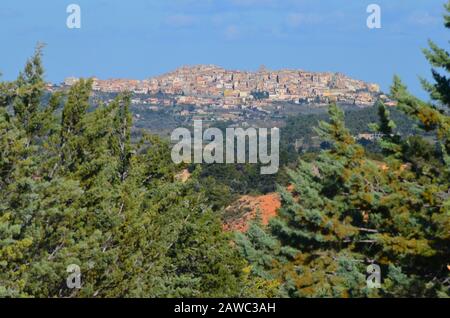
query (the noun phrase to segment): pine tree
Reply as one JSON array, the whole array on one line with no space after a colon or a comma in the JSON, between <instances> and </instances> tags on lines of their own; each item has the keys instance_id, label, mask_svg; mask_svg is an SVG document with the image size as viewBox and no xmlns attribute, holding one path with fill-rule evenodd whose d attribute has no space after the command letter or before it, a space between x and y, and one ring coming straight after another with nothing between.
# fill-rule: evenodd
<instances>
[{"instance_id":1,"label":"pine tree","mask_svg":"<svg viewBox=\"0 0 450 318\"><path fill-rule=\"evenodd\" d=\"M282 198L282 207L279 212L279 216L271 221L269 229L270 237L258 235L265 240L256 239L252 234L261 230L253 229L250 233L250 244L241 240L241 249L248 250L264 248L270 242L270 253L259 260L246 257L257 264L263 259L267 259L263 267L265 274L280 281L280 295L286 297L344 297L369 295L370 291L364 288L365 281L364 268L365 257L356 248L358 244L371 243L362 237L361 232L366 230L355 225L362 223L363 217L361 211L369 198L356 192L364 184L364 179L353 172L366 169L362 147L358 145L344 125L343 113L334 104L330 108L330 123L321 122L318 133L332 144L330 151L323 152L314 163L301 161L297 170L289 172L294 191L279 188ZM260 275L260 265L255 265L255 273ZM357 206L361 207L359 212Z\"/></svg>"},{"instance_id":2,"label":"pine tree","mask_svg":"<svg viewBox=\"0 0 450 318\"><path fill-rule=\"evenodd\" d=\"M27 235L21 235L22 222L9 207L12 194L16 189L21 176L29 169L30 164L26 158L29 152L26 146L27 140L23 133L16 126L11 116L7 112L3 106L0 110L0 243L0 296L7 296L12 297L23 296L23 287L26 281L21 277L26 269L24 260L26 260L25 254L29 247L33 241L31 236Z\"/></svg>"},{"instance_id":3,"label":"pine tree","mask_svg":"<svg viewBox=\"0 0 450 318\"><path fill-rule=\"evenodd\" d=\"M438 296L449 296L449 276L446 261L450 255L450 171L450 117L448 111L450 104L450 82L447 75L443 75L436 69L441 69L447 73L450 71L450 57L447 51L437 46L431 39L429 43L430 48L424 50L424 54L432 66L432 75L434 84L422 79L422 85L430 94L430 98L435 103L427 103L411 95L398 77L394 77L394 83L391 89L391 95L398 103L399 108L419 122L421 128L434 134L438 150L420 137L410 138L402 142L402 159L406 165L411 165L416 183L416 192L420 191L426 212L424 217L428 225L426 234L430 237L430 247L432 255L429 259L418 264L420 274L428 279L426 286L436 292ZM446 13L444 16L446 28L450 28L450 1L445 4Z\"/></svg>"}]
</instances>

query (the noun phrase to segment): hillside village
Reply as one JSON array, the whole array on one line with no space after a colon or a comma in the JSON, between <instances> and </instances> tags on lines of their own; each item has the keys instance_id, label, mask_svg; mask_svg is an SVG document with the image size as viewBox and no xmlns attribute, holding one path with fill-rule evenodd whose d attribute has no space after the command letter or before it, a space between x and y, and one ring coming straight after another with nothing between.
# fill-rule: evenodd
<instances>
[{"instance_id":1,"label":"hillside village","mask_svg":"<svg viewBox=\"0 0 450 318\"><path fill-rule=\"evenodd\" d=\"M192 105L200 107L210 105L226 109L234 109L251 106L263 107L276 102L289 102L297 104L315 104L333 102L366 106L371 106L381 95L379 85L353 79L341 73L322 73L297 70L287 70L271 71L262 66L257 72L239 71L228 70L214 65L198 65L196 66L184 66L172 72L156 77L144 80L132 80L118 79L102 80L94 77L93 89L100 92L115 93L126 91L130 91L136 94L152 96L133 102L143 104L169 106L178 105ZM72 86L79 79L71 77L64 81L65 86Z\"/></svg>"}]
</instances>

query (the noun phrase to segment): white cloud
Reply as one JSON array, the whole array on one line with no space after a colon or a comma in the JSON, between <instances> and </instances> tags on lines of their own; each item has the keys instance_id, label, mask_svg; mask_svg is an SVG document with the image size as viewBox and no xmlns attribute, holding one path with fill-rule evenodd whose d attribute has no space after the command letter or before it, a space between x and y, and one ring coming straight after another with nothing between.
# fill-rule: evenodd
<instances>
[{"instance_id":1,"label":"white cloud","mask_svg":"<svg viewBox=\"0 0 450 318\"><path fill-rule=\"evenodd\" d=\"M233 5L240 6L263 6L272 5L276 4L277 1L271 0L231 0L231 2Z\"/></svg>"},{"instance_id":2,"label":"white cloud","mask_svg":"<svg viewBox=\"0 0 450 318\"><path fill-rule=\"evenodd\" d=\"M427 25L435 25L441 23L442 18L440 17L434 16L427 12L414 12L414 13L410 15L409 20L411 23L424 26Z\"/></svg>"},{"instance_id":3,"label":"white cloud","mask_svg":"<svg viewBox=\"0 0 450 318\"><path fill-rule=\"evenodd\" d=\"M165 20L165 24L171 27L180 28L190 27L194 25L196 21L196 19L194 16L181 14L175 14L177 15L172 15L166 18Z\"/></svg>"},{"instance_id":4,"label":"white cloud","mask_svg":"<svg viewBox=\"0 0 450 318\"><path fill-rule=\"evenodd\" d=\"M287 24L291 27L296 28L302 25L306 25L317 24L323 22L324 18L320 15L316 14L290 13L287 17Z\"/></svg>"},{"instance_id":5,"label":"white cloud","mask_svg":"<svg viewBox=\"0 0 450 318\"><path fill-rule=\"evenodd\" d=\"M228 40L232 40L237 39L240 35L240 31L238 27L234 25L229 25L225 30L225 36Z\"/></svg>"}]
</instances>

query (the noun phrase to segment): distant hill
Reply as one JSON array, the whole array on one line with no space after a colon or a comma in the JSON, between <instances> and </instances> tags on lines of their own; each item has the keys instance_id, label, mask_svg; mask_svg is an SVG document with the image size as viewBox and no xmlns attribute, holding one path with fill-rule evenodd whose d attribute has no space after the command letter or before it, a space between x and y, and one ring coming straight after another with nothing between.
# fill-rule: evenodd
<instances>
[{"instance_id":1,"label":"distant hill","mask_svg":"<svg viewBox=\"0 0 450 318\"><path fill-rule=\"evenodd\" d=\"M381 96L379 85L351 78L342 73L322 72L315 72L285 69L272 71L264 68L254 72L235 70L227 70L221 67L213 65L197 65L193 66L184 66L165 74L144 80L116 79L103 80L94 78L94 90L105 92L116 92L129 91L139 94L160 94L179 97L175 100L179 104L216 104L227 107L258 102L264 107L264 103L286 101L302 104L307 103L321 103L336 102L363 105L372 105ZM72 77L65 80L64 85L71 86L79 79Z\"/></svg>"}]
</instances>

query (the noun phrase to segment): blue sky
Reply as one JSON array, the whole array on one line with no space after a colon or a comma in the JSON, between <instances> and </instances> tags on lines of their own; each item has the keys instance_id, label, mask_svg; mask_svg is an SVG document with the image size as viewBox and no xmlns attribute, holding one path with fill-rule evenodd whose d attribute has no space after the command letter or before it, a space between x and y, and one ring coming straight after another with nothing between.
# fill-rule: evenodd
<instances>
[{"instance_id":1,"label":"blue sky","mask_svg":"<svg viewBox=\"0 0 450 318\"><path fill-rule=\"evenodd\" d=\"M14 79L32 52L37 41L47 43L44 60L47 80L58 83L68 76L96 76L102 78L131 78L142 79L163 73L185 64L214 64L233 69L255 70L263 64L272 69L292 68L316 71L338 71L359 79L378 83L387 91L394 74L399 74L414 93L424 96L417 79L419 74L429 78L429 67L420 50L427 46L427 39L431 38L444 47L448 46L448 37L442 24L443 0L183 0L42 0L38 1L22 0L0 0L0 35L3 44L0 50L0 71L6 80ZM366 7L372 3L380 4L382 11L382 29L371 30L366 27ZM66 7L73 2L81 6L82 29L68 29L66 25Z\"/></svg>"}]
</instances>

